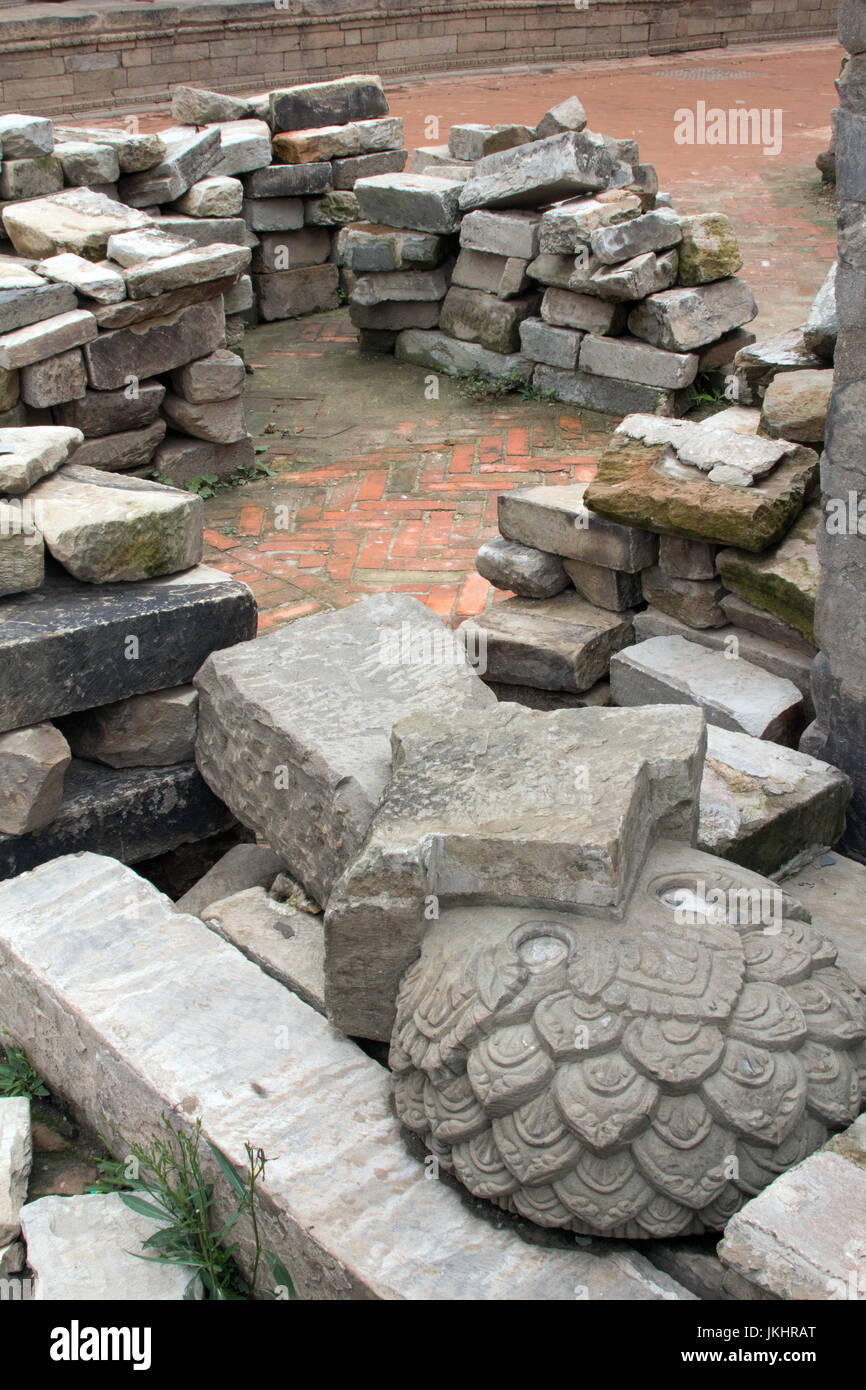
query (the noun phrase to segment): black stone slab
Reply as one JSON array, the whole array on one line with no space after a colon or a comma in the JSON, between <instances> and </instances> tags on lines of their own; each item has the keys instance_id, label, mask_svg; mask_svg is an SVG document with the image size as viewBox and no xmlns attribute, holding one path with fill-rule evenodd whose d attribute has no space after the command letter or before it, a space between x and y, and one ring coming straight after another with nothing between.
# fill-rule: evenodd
<instances>
[{"instance_id":1,"label":"black stone slab","mask_svg":"<svg viewBox=\"0 0 866 1390\"><path fill-rule=\"evenodd\" d=\"M256 603L248 587L205 565L178 575L135 583L85 584L55 570L42 589L0 600L0 732L106 704L136 694L188 683L211 652L253 638L256 627Z\"/></svg>"},{"instance_id":2,"label":"black stone slab","mask_svg":"<svg viewBox=\"0 0 866 1390\"><path fill-rule=\"evenodd\" d=\"M230 828L235 822L230 810L213 794L192 762L169 767L114 770L85 760L73 759L65 777L63 800L56 819L44 830L21 836L0 835L0 879L7 879L63 854L87 851L108 855L130 865Z\"/></svg>"}]
</instances>

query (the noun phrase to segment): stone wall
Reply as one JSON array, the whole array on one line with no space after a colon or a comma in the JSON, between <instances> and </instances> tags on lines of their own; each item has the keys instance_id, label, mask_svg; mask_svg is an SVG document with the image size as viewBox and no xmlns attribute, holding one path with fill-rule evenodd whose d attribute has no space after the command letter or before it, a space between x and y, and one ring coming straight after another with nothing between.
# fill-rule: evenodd
<instances>
[{"instance_id":1,"label":"stone wall","mask_svg":"<svg viewBox=\"0 0 866 1390\"><path fill-rule=\"evenodd\" d=\"M621 0L585 0L581 7L572 0L438 0L423 6L411 0L240 0L223 4L127 6L113 0L99 0L91 14L67 13L57 4L33 4L0 21L0 102L6 109L68 116L109 109L144 110L166 104L171 85L190 82L232 92L367 71L385 76L484 69L491 66L674 53L779 38L788 41L833 35L837 0Z\"/></svg>"}]
</instances>

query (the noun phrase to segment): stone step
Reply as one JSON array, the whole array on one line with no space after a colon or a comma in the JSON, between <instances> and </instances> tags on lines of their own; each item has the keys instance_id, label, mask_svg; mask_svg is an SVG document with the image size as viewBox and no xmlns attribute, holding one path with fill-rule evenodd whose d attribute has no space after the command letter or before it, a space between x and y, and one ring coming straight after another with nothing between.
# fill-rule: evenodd
<instances>
[{"instance_id":1,"label":"stone step","mask_svg":"<svg viewBox=\"0 0 866 1390\"><path fill-rule=\"evenodd\" d=\"M256 626L256 605L250 589L221 572L201 565L182 574L163 579L100 586L76 581L65 575L50 576L41 590L5 598L0 606L0 732L99 706L133 695L189 682L211 651L253 638Z\"/></svg>"},{"instance_id":2,"label":"stone step","mask_svg":"<svg viewBox=\"0 0 866 1390\"><path fill-rule=\"evenodd\" d=\"M62 800L53 821L44 828L24 835L0 835L0 878L10 878L60 855L87 850L111 855L127 863L139 862L226 829L235 823L229 810L211 791L192 761L174 766L116 769L74 758L65 774Z\"/></svg>"},{"instance_id":3,"label":"stone step","mask_svg":"<svg viewBox=\"0 0 866 1390\"><path fill-rule=\"evenodd\" d=\"M803 727L803 701L799 690L791 682L772 675L745 660L729 658L722 652L712 651L678 636L650 638L615 654L609 663L613 703L628 706L651 704L694 704L704 709L709 724L792 746Z\"/></svg>"},{"instance_id":4,"label":"stone step","mask_svg":"<svg viewBox=\"0 0 866 1390\"><path fill-rule=\"evenodd\" d=\"M693 1296L628 1246L533 1244L524 1240L499 1213L493 1223L479 1218L446 1182L426 1179L424 1166L407 1152L390 1108L388 1073L309 1007L193 918L177 913L161 894L116 862L88 854L60 859L0 887L0 940L6 964L0 979L0 1015L54 1092L64 1097L82 1122L107 1133L113 1123L126 1139L147 1144L169 1109L189 1123L200 1117L204 1134L241 1170L246 1164L245 1141L261 1147L270 1160L258 1200L262 1247L282 1258L302 1299L472 1300L689 1299ZM251 1252L249 1233L237 1227L242 1262L248 1269ZM205 1169L218 1181L216 1166L206 1150Z\"/></svg>"}]
</instances>

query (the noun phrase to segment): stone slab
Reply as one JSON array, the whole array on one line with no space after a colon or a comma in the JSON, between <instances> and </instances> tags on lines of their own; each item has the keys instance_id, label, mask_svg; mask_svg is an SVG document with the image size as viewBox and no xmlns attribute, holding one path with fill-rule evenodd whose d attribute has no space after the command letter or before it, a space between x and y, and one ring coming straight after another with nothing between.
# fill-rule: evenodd
<instances>
[{"instance_id":1,"label":"stone slab","mask_svg":"<svg viewBox=\"0 0 866 1390\"><path fill-rule=\"evenodd\" d=\"M541 217L537 212L514 210L491 212L479 210L469 213L463 218L460 227L460 243L461 247L508 257L531 259L538 255Z\"/></svg>"},{"instance_id":2,"label":"stone slab","mask_svg":"<svg viewBox=\"0 0 866 1390\"><path fill-rule=\"evenodd\" d=\"M0 336L0 366L7 371L29 366L88 343L97 336L98 327L95 317L87 311L75 309L25 326Z\"/></svg>"},{"instance_id":3,"label":"stone slab","mask_svg":"<svg viewBox=\"0 0 866 1390\"><path fill-rule=\"evenodd\" d=\"M460 195L460 207L464 212L484 207L539 207L576 194L602 190L607 186L617 161L600 136L585 131L564 133L487 156L476 163Z\"/></svg>"},{"instance_id":4,"label":"stone slab","mask_svg":"<svg viewBox=\"0 0 866 1390\"><path fill-rule=\"evenodd\" d=\"M0 789L0 833L14 835L26 834L43 828L55 818L62 799L64 777L70 762L70 749L63 735L50 723L42 723L0 735L0 768L3 774Z\"/></svg>"},{"instance_id":5,"label":"stone slab","mask_svg":"<svg viewBox=\"0 0 866 1390\"><path fill-rule=\"evenodd\" d=\"M731 277L706 285L665 290L651 296L631 311L628 322L629 331L635 336L663 349L679 352L688 352L711 343L722 335L742 326L756 317L758 310L750 289L744 281Z\"/></svg>"},{"instance_id":6,"label":"stone slab","mask_svg":"<svg viewBox=\"0 0 866 1390\"><path fill-rule=\"evenodd\" d=\"M518 352L520 348L519 326L523 320L537 314L539 301L537 293L502 301L497 296L453 285L444 298L440 315L440 324L444 332L455 338L476 343L490 351L508 355Z\"/></svg>"},{"instance_id":7,"label":"stone slab","mask_svg":"<svg viewBox=\"0 0 866 1390\"><path fill-rule=\"evenodd\" d=\"M615 378L600 376L581 371L568 371L539 363L533 374L533 383L543 395L586 409L621 417L637 411L657 414L666 417L673 416L686 406L685 400L674 391L651 387Z\"/></svg>"},{"instance_id":8,"label":"stone slab","mask_svg":"<svg viewBox=\"0 0 866 1390\"><path fill-rule=\"evenodd\" d=\"M25 404L36 409L46 409L83 396L86 390L87 379L82 352L75 348L21 368L20 395Z\"/></svg>"},{"instance_id":9,"label":"stone slab","mask_svg":"<svg viewBox=\"0 0 866 1390\"><path fill-rule=\"evenodd\" d=\"M81 465L114 473L141 468L149 463L166 432L165 420L158 418L142 428L119 432L92 439L85 439L76 452L75 463Z\"/></svg>"},{"instance_id":10,"label":"stone slab","mask_svg":"<svg viewBox=\"0 0 866 1390\"><path fill-rule=\"evenodd\" d=\"M533 317L524 320L520 325L521 351L533 361L574 372L577 367L580 349L584 334L577 330L552 325Z\"/></svg>"},{"instance_id":11,"label":"stone slab","mask_svg":"<svg viewBox=\"0 0 866 1390\"><path fill-rule=\"evenodd\" d=\"M56 425L0 429L0 493L15 495L26 493L33 485L65 464L84 439L78 428Z\"/></svg>"},{"instance_id":12,"label":"stone slab","mask_svg":"<svg viewBox=\"0 0 866 1390\"><path fill-rule=\"evenodd\" d=\"M331 186L331 167L329 161L299 165L275 165L257 170L245 176L243 180L247 197L256 199L273 197L290 198L310 196L322 193Z\"/></svg>"},{"instance_id":13,"label":"stone slab","mask_svg":"<svg viewBox=\"0 0 866 1390\"><path fill-rule=\"evenodd\" d=\"M661 612L674 617L691 627L700 629L724 627L728 624L728 616L720 605L726 591L719 578L705 579L688 579L672 576L657 566L641 572L643 598Z\"/></svg>"},{"instance_id":14,"label":"stone slab","mask_svg":"<svg viewBox=\"0 0 866 1390\"><path fill-rule=\"evenodd\" d=\"M551 598L568 587L568 576L559 557L507 540L503 537L497 537L482 544L476 556L476 568L480 574L496 587L525 598Z\"/></svg>"},{"instance_id":15,"label":"stone slab","mask_svg":"<svg viewBox=\"0 0 866 1390\"><path fill-rule=\"evenodd\" d=\"M643 601L641 576L572 558L563 562L566 573L579 594L591 604L615 612L621 612L640 606ZM645 576L649 571L644 570L640 573Z\"/></svg>"},{"instance_id":16,"label":"stone slab","mask_svg":"<svg viewBox=\"0 0 866 1390\"><path fill-rule=\"evenodd\" d=\"M418 328L406 328L399 332L394 348L396 360L430 368L454 376L478 374L492 380L529 380L532 372L532 362L520 353L505 354L492 351L477 343L458 340L443 332ZM432 317L438 320L437 306L420 306L433 311Z\"/></svg>"},{"instance_id":17,"label":"stone slab","mask_svg":"<svg viewBox=\"0 0 866 1390\"><path fill-rule=\"evenodd\" d=\"M655 563L658 543L650 533L608 522L585 507L584 498L587 484L579 483L519 489L499 495L498 514L500 530L506 538L555 554L618 570L634 573Z\"/></svg>"},{"instance_id":18,"label":"stone slab","mask_svg":"<svg viewBox=\"0 0 866 1390\"><path fill-rule=\"evenodd\" d=\"M609 338L588 334L582 345L580 357L581 371L608 377L621 378L648 386L669 389L681 389L691 384L697 372L698 362L694 354L669 353L629 338Z\"/></svg>"},{"instance_id":19,"label":"stone slab","mask_svg":"<svg viewBox=\"0 0 866 1390\"><path fill-rule=\"evenodd\" d=\"M255 887L269 889L281 871L282 864L278 856L266 846L254 843L234 845L174 904L178 911L198 916L213 903Z\"/></svg>"},{"instance_id":20,"label":"stone slab","mask_svg":"<svg viewBox=\"0 0 866 1390\"><path fill-rule=\"evenodd\" d=\"M273 273L254 274L253 279L259 313L264 321L296 317L337 307L337 293L339 282L339 268L332 263L299 267ZM381 309L371 311L379 317Z\"/></svg>"},{"instance_id":21,"label":"stone slab","mask_svg":"<svg viewBox=\"0 0 866 1390\"><path fill-rule=\"evenodd\" d=\"M727 594L721 602L730 623L752 633L788 647L808 660L814 656L815 650L814 644L808 641L799 630L767 610L757 608L736 594Z\"/></svg>"},{"instance_id":22,"label":"stone slab","mask_svg":"<svg viewBox=\"0 0 866 1390\"><path fill-rule=\"evenodd\" d=\"M452 233L458 230L460 222L458 199L463 185L459 181L422 174L391 173L372 176L359 180L354 189L358 201L361 219L391 226L442 234Z\"/></svg>"},{"instance_id":23,"label":"stone slab","mask_svg":"<svg viewBox=\"0 0 866 1390\"><path fill-rule=\"evenodd\" d=\"M19 254L44 259L62 253L72 253L94 262L106 258L109 237L114 234L152 225L152 218L147 214L92 190L82 189L69 189L47 197L5 207L2 216L6 232Z\"/></svg>"},{"instance_id":24,"label":"stone slab","mask_svg":"<svg viewBox=\"0 0 866 1390\"><path fill-rule=\"evenodd\" d=\"M813 918L832 939L839 951L839 963L851 976L860 989L866 994L866 924L863 917L863 904L866 899L866 866L833 850L799 867L796 872L784 878L784 889L810 912Z\"/></svg>"},{"instance_id":25,"label":"stone slab","mask_svg":"<svg viewBox=\"0 0 866 1390\"><path fill-rule=\"evenodd\" d=\"M172 370L222 347L225 320L221 298L217 297L182 307L146 320L143 324L101 332L97 338L86 345L85 356L91 387L102 390L115 390L127 385L128 376L144 379Z\"/></svg>"},{"instance_id":26,"label":"stone slab","mask_svg":"<svg viewBox=\"0 0 866 1390\"><path fill-rule=\"evenodd\" d=\"M191 684L139 695L77 715L67 716L62 722L62 730L75 756L116 768L165 767L193 761L197 716L197 695Z\"/></svg>"},{"instance_id":27,"label":"stone slab","mask_svg":"<svg viewBox=\"0 0 866 1390\"><path fill-rule=\"evenodd\" d=\"M389 110L387 99L379 76L364 74L355 74L324 82L307 84L272 91L269 96L269 123L274 130L298 130L331 124L343 124L387 115Z\"/></svg>"},{"instance_id":28,"label":"stone slab","mask_svg":"<svg viewBox=\"0 0 866 1390\"><path fill-rule=\"evenodd\" d=\"M94 127L83 127L55 124L54 133L57 142L62 143L67 140L96 142L112 146L117 155L120 169L123 173L134 173L158 164L165 154L165 144L158 134L135 134L125 129Z\"/></svg>"},{"instance_id":29,"label":"stone slab","mask_svg":"<svg viewBox=\"0 0 866 1390\"><path fill-rule=\"evenodd\" d=\"M166 149L163 160L145 171L123 177L118 184L119 197L132 208L145 208L177 200L196 182L208 174L220 158L220 132L212 126L199 131L187 126L177 126L161 132Z\"/></svg>"},{"instance_id":30,"label":"stone slab","mask_svg":"<svg viewBox=\"0 0 866 1390\"><path fill-rule=\"evenodd\" d=\"M267 975L276 980L321 1014L325 1014L325 936L322 916L292 909L270 898L263 887L255 886L211 903L200 915L206 926L239 950Z\"/></svg>"},{"instance_id":31,"label":"stone slab","mask_svg":"<svg viewBox=\"0 0 866 1390\"><path fill-rule=\"evenodd\" d=\"M137 390L130 395L128 387L114 391L86 391L82 397L56 407L55 418L59 425L81 430L86 439L93 439L127 431L143 429L153 424L165 393L165 385L154 379L139 382Z\"/></svg>"},{"instance_id":32,"label":"stone slab","mask_svg":"<svg viewBox=\"0 0 866 1390\"><path fill-rule=\"evenodd\" d=\"M805 509L779 544L757 556L746 551L723 549L716 556L718 572L727 587L756 608L763 609L798 630L810 643L814 643L815 604L819 579L819 563L817 549L817 530L822 521L821 506L817 503Z\"/></svg>"}]
</instances>

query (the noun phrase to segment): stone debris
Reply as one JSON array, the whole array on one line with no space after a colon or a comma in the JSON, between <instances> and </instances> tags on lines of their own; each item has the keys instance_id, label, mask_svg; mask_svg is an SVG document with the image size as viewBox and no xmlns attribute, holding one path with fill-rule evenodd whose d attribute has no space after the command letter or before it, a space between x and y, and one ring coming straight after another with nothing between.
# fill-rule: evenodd
<instances>
[{"instance_id":1,"label":"stone debris","mask_svg":"<svg viewBox=\"0 0 866 1390\"><path fill-rule=\"evenodd\" d=\"M530 211L512 210L497 212L479 210L468 214L462 219L460 229L460 245L465 248L507 257L514 257L528 260L538 255L539 247L539 235L542 220L540 214Z\"/></svg>"},{"instance_id":2,"label":"stone debris","mask_svg":"<svg viewBox=\"0 0 866 1390\"><path fill-rule=\"evenodd\" d=\"M679 284L686 286L694 286L712 282L736 275L743 265L733 225L725 214L708 213L680 218L682 239L679 245Z\"/></svg>"},{"instance_id":3,"label":"stone debris","mask_svg":"<svg viewBox=\"0 0 866 1390\"><path fill-rule=\"evenodd\" d=\"M210 175L194 183L176 202L175 207L180 213L201 218L231 218L241 214L244 190L238 179L224 175Z\"/></svg>"},{"instance_id":4,"label":"stone debris","mask_svg":"<svg viewBox=\"0 0 866 1390\"><path fill-rule=\"evenodd\" d=\"M139 429L117 432L93 439L86 439L76 452L75 463L116 473L142 468L149 463L166 433L166 421L160 418Z\"/></svg>"},{"instance_id":5,"label":"stone debris","mask_svg":"<svg viewBox=\"0 0 866 1390\"><path fill-rule=\"evenodd\" d=\"M406 228L439 234L456 232L460 223L458 200L463 185L459 181L423 174L387 173L361 179L355 186L361 219L397 228Z\"/></svg>"},{"instance_id":6,"label":"stone debris","mask_svg":"<svg viewBox=\"0 0 866 1390\"><path fill-rule=\"evenodd\" d=\"M293 131L331 124L340 124L386 116L389 108L381 81L376 75L351 75L331 81L298 86L271 92L269 99L269 123L276 131Z\"/></svg>"},{"instance_id":7,"label":"stone debris","mask_svg":"<svg viewBox=\"0 0 866 1390\"><path fill-rule=\"evenodd\" d=\"M641 575L615 569L606 566L572 558L563 561L566 573L579 594L590 603L604 609L620 612L638 607L643 603Z\"/></svg>"},{"instance_id":8,"label":"stone debris","mask_svg":"<svg viewBox=\"0 0 866 1390\"><path fill-rule=\"evenodd\" d=\"M74 756L101 763L114 768L141 767L162 767L193 761L197 718L197 693L190 684L139 695L81 714L67 717L62 727Z\"/></svg>"},{"instance_id":9,"label":"stone debris","mask_svg":"<svg viewBox=\"0 0 866 1390\"><path fill-rule=\"evenodd\" d=\"M458 340L443 332L418 328L403 328L397 335L394 349L396 360L447 372L451 375L478 373L491 380L514 381L531 379L533 362L520 353L503 353L492 351L478 343ZM437 309L435 319L439 317Z\"/></svg>"},{"instance_id":10,"label":"stone debris","mask_svg":"<svg viewBox=\"0 0 866 1390\"><path fill-rule=\"evenodd\" d=\"M798 328L761 342L743 346L734 356L732 366L732 398L744 406L760 403L769 384L781 373L805 370L823 369L827 363L806 344L803 329Z\"/></svg>"},{"instance_id":11,"label":"stone debris","mask_svg":"<svg viewBox=\"0 0 866 1390\"><path fill-rule=\"evenodd\" d=\"M468 212L481 207L539 207L579 193L599 191L606 188L614 169L615 159L601 137L585 130L580 132L569 131L498 153L490 154L476 163L460 194L460 209Z\"/></svg>"},{"instance_id":12,"label":"stone debris","mask_svg":"<svg viewBox=\"0 0 866 1390\"><path fill-rule=\"evenodd\" d=\"M69 745L61 733L49 722L0 734L0 767L2 774L0 785L0 833L7 835L23 835L42 829L55 818L62 799L64 779L71 757Z\"/></svg>"},{"instance_id":13,"label":"stone debris","mask_svg":"<svg viewBox=\"0 0 866 1390\"><path fill-rule=\"evenodd\" d=\"M497 537L481 545L476 557L476 567L479 573L496 587L526 598L551 598L568 587L569 580L562 562L559 558L536 549L507 540L503 537Z\"/></svg>"},{"instance_id":14,"label":"stone debris","mask_svg":"<svg viewBox=\"0 0 866 1390\"><path fill-rule=\"evenodd\" d=\"M658 565L642 571L641 577L643 598L657 609L676 618L694 628L717 628L725 626L730 621L720 602L726 593L724 586L717 578L701 579L687 579L671 576Z\"/></svg>"},{"instance_id":15,"label":"stone debris","mask_svg":"<svg viewBox=\"0 0 866 1390\"><path fill-rule=\"evenodd\" d=\"M144 1249L144 1242L161 1229L161 1221L128 1208L120 1193L97 1194L90 1193L68 1196L46 1196L25 1205L21 1211L21 1226L26 1243L28 1265L35 1275L35 1301L69 1302L88 1301L166 1301L204 1297L195 1268L155 1259Z\"/></svg>"},{"instance_id":16,"label":"stone debris","mask_svg":"<svg viewBox=\"0 0 866 1390\"><path fill-rule=\"evenodd\" d=\"M26 1199L32 1161L30 1101L27 1097L0 1097L0 1246L5 1246L16 1240L20 1233L20 1213Z\"/></svg>"},{"instance_id":17,"label":"stone debris","mask_svg":"<svg viewBox=\"0 0 866 1390\"><path fill-rule=\"evenodd\" d=\"M751 321L757 315L757 306L751 292L744 282L734 276L692 288L671 289L652 295L629 313L628 330L636 337L669 351L686 352L711 343L722 335Z\"/></svg>"},{"instance_id":18,"label":"stone debris","mask_svg":"<svg viewBox=\"0 0 866 1390\"><path fill-rule=\"evenodd\" d=\"M118 184L119 196L133 208L145 208L178 200L194 183L205 177L220 159L220 131L212 127L198 131L182 125L160 132L165 146L165 154L161 162L144 171L126 176Z\"/></svg>"},{"instance_id":19,"label":"stone debris","mask_svg":"<svg viewBox=\"0 0 866 1390\"><path fill-rule=\"evenodd\" d=\"M22 264L0 261L0 333L5 333L31 323L74 310L77 304L72 286L68 284L47 284L40 274Z\"/></svg>"},{"instance_id":20,"label":"stone debris","mask_svg":"<svg viewBox=\"0 0 866 1390\"><path fill-rule=\"evenodd\" d=\"M125 129L80 127L54 124L54 136L58 146L68 141L94 143L111 147L116 153L121 173L135 173L158 164L165 155L166 145L159 134L137 134Z\"/></svg>"},{"instance_id":21,"label":"stone debris","mask_svg":"<svg viewBox=\"0 0 866 1390\"><path fill-rule=\"evenodd\" d=\"M0 143L4 159L9 160L32 159L51 154L54 148L55 136L51 120L39 116L11 113L0 116Z\"/></svg>"},{"instance_id":22,"label":"stone debris","mask_svg":"<svg viewBox=\"0 0 866 1390\"><path fill-rule=\"evenodd\" d=\"M22 401L35 409L46 409L85 396L87 384L87 378L82 352L76 348L21 367L20 382L20 396Z\"/></svg>"}]
</instances>

